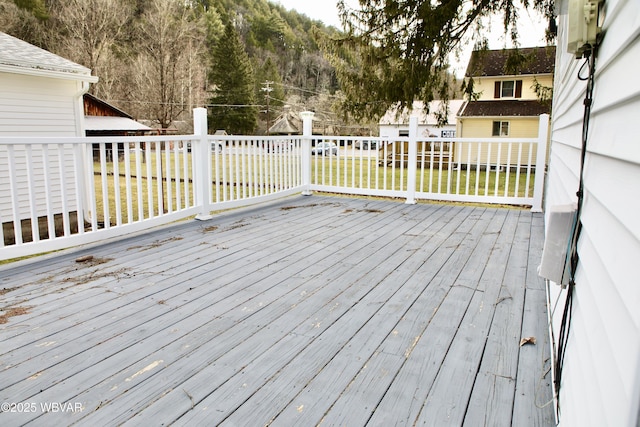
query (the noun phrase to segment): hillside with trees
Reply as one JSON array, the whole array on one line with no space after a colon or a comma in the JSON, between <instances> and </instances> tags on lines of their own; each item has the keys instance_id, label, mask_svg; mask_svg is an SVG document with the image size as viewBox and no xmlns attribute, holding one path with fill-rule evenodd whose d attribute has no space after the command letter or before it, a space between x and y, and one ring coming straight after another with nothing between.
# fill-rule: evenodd
<instances>
[{"instance_id":1,"label":"hillside with trees","mask_svg":"<svg viewBox=\"0 0 640 427\"><path fill-rule=\"evenodd\" d=\"M323 57L311 30L334 36L337 31L307 17L264 0L0 0L0 30L88 67L101 80L90 88L92 94L130 113L138 120L148 120L158 127L189 131L191 111L194 107L207 106L214 129L224 128L230 133L264 134L286 105L293 111L314 110L319 118L334 126L341 124L335 110L339 88L334 67Z\"/></svg>"}]
</instances>

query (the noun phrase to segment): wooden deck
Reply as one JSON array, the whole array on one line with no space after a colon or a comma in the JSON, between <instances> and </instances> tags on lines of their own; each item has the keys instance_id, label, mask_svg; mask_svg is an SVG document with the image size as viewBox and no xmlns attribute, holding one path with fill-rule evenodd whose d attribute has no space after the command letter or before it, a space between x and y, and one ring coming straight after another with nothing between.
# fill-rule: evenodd
<instances>
[{"instance_id":1,"label":"wooden deck","mask_svg":"<svg viewBox=\"0 0 640 427\"><path fill-rule=\"evenodd\" d=\"M1 268L0 275L0 403L12 405L0 417L0 426L15 426L32 421L34 425L108 425L351 426L428 426L554 426L548 354L549 350L544 283L536 274L543 238L543 217L523 210L429 204L407 205L398 202L302 195L260 207L224 213L207 222L190 221L101 245ZM93 259L79 264L77 257L91 255ZM536 343L519 344L526 337L535 337Z\"/></svg>"}]
</instances>

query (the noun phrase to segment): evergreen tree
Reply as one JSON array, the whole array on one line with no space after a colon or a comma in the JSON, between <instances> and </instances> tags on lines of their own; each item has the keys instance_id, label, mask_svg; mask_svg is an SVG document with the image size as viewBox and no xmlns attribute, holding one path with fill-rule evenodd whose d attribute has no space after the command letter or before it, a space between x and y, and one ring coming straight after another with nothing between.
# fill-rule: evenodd
<instances>
[{"instance_id":1,"label":"evergreen tree","mask_svg":"<svg viewBox=\"0 0 640 427\"><path fill-rule=\"evenodd\" d=\"M44 0L14 0L14 2L19 8L30 11L33 15L35 17L40 20L46 20L49 16Z\"/></svg>"},{"instance_id":2,"label":"evergreen tree","mask_svg":"<svg viewBox=\"0 0 640 427\"><path fill-rule=\"evenodd\" d=\"M212 54L212 66L209 79L214 93L210 101L212 105L209 111L209 128L213 130L223 129L232 134L252 134L257 127L257 109L255 105L254 90L254 80L250 61L245 51L235 27L230 23L226 25L224 33L215 47Z\"/></svg>"},{"instance_id":3,"label":"evergreen tree","mask_svg":"<svg viewBox=\"0 0 640 427\"><path fill-rule=\"evenodd\" d=\"M411 106L414 100L423 100L425 104L434 99L448 100L451 82L447 75L449 56L472 34L481 43L482 18L502 12L505 32L509 34L516 45L518 37L517 29L518 6L531 7L552 19L554 0L486 0L470 2L463 0L434 1L426 0L359 0L359 10L349 10L343 0L339 0L338 5L347 34L331 37L318 32L317 37L325 55L335 67L345 98L342 107L344 112L352 114L356 118L380 116L391 106L399 102L401 108Z\"/></svg>"}]
</instances>

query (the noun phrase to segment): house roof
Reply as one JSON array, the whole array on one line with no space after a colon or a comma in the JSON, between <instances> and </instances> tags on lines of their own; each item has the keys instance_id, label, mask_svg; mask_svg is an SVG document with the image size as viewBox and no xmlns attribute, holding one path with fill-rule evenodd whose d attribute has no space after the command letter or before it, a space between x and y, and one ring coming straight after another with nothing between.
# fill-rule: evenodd
<instances>
[{"instance_id":1,"label":"house roof","mask_svg":"<svg viewBox=\"0 0 640 427\"><path fill-rule=\"evenodd\" d=\"M459 117L509 117L513 116L520 117L526 117L537 116L550 113L550 107L535 100L487 100L485 101L472 101L463 106L459 113Z\"/></svg>"},{"instance_id":2,"label":"house roof","mask_svg":"<svg viewBox=\"0 0 640 427\"><path fill-rule=\"evenodd\" d=\"M85 123L85 129L89 131L142 131L151 130L153 129L128 117L106 116L85 116L84 125Z\"/></svg>"},{"instance_id":3,"label":"house roof","mask_svg":"<svg viewBox=\"0 0 640 427\"><path fill-rule=\"evenodd\" d=\"M300 133L296 126L292 124L289 120L286 115L279 118L274 124L274 125L269 128L269 134L295 134Z\"/></svg>"},{"instance_id":4,"label":"house roof","mask_svg":"<svg viewBox=\"0 0 640 427\"><path fill-rule=\"evenodd\" d=\"M23 74L48 75L63 78L93 82L98 81L97 77L91 75L91 70L81 65L2 32L0 32L0 45L3 47L0 50L0 70Z\"/></svg>"},{"instance_id":5,"label":"house roof","mask_svg":"<svg viewBox=\"0 0 640 427\"><path fill-rule=\"evenodd\" d=\"M481 50L473 51L466 71L466 76L490 76L540 74L550 74L554 72L555 58L555 46L544 47L492 50Z\"/></svg>"},{"instance_id":6,"label":"house roof","mask_svg":"<svg viewBox=\"0 0 640 427\"><path fill-rule=\"evenodd\" d=\"M440 109L442 105L442 101L436 100L429 103L428 113L426 112L422 101L414 101L413 105L411 109L406 108L401 111L396 107L390 108L380 120L379 125L408 124L410 116L415 115L418 117L418 123L422 125L438 125L438 119L436 114ZM456 125L456 116L460 108L463 104L465 100L450 100L448 107L447 125Z\"/></svg>"}]
</instances>

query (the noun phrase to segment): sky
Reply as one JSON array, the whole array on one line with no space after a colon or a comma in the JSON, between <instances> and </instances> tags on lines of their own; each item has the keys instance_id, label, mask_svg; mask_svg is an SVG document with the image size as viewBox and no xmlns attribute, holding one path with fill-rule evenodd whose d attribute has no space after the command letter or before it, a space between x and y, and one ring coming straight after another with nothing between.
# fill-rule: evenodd
<instances>
[{"instance_id":1,"label":"sky","mask_svg":"<svg viewBox=\"0 0 640 427\"><path fill-rule=\"evenodd\" d=\"M315 20L319 20L326 24L341 28L336 5L336 0L270 0L288 9L293 9ZM521 47L545 46L544 33L547 23L531 12L521 11L518 28ZM489 49L500 49L504 47L513 47L509 44L505 45L505 39L502 24L502 17L499 16L492 20L492 30L489 37ZM459 61L452 60L455 75L463 76L474 43L468 43L468 48L464 50ZM357 8L358 0L346 0L346 5Z\"/></svg>"}]
</instances>

